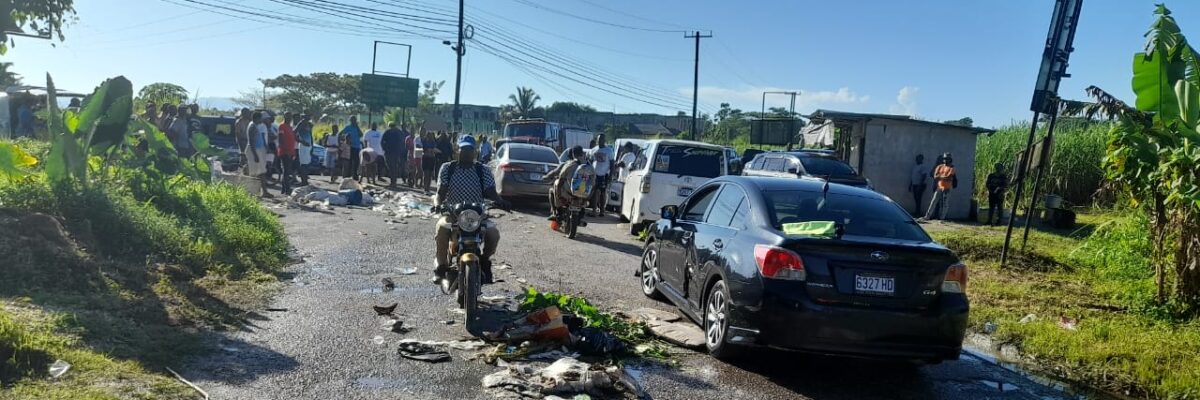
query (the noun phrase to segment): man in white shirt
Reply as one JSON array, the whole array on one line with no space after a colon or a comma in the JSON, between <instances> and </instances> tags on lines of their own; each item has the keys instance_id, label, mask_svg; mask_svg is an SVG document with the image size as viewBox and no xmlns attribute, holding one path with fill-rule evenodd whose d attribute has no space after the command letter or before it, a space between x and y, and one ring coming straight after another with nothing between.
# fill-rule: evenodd
<instances>
[{"instance_id":1,"label":"man in white shirt","mask_svg":"<svg viewBox=\"0 0 1200 400\"><path fill-rule=\"evenodd\" d=\"M918 154L915 159L915 165L911 168L910 177L909 191L913 194L915 211L914 215L920 214L923 207L922 201L924 192L927 190L927 180L931 175L931 171L929 167L923 164L924 158L923 154Z\"/></svg>"},{"instance_id":2,"label":"man in white shirt","mask_svg":"<svg viewBox=\"0 0 1200 400\"><path fill-rule=\"evenodd\" d=\"M372 150L374 157L378 157L381 159L386 156L382 143L383 133L378 130L378 123L372 122L370 125L370 129L364 135L365 146ZM376 163L376 171L378 175L385 176L391 176L387 169L386 161L382 163Z\"/></svg>"},{"instance_id":3,"label":"man in white shirt","mask_svg":"<svg viewBox=\"0 0 1200 400\"><path fill-rule=\"evenodd\" d=\"M607 200L607 189L609 184L611 173L614 169L615 151L610 147L606 146L605 138L605 134L599 134L596 140L596 147L589 150L592 162L592 165L596 175L596 181L593 193L593 198L592 205L597 216L601 216L604 212Z\"/></svg>"}]
</instances>

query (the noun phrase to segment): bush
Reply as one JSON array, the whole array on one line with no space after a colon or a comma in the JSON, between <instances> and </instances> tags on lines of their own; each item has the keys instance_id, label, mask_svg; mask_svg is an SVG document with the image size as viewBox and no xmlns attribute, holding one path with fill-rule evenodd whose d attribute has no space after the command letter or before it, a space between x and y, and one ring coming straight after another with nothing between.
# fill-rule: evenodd
<instances>
[{"instance_id":1,"label":"bush","mask_svg":"<svg viewBox=\"0 0 1200 400\"><path fill-rule=\"evenodd\" d=\"M1042 177L1043 193L1056 194L1075 204L1085 205L1094 203L1098 192L1104 183L1104 172L1101 167L1101 160L1105 153L1107 137L1112 124L1079 120L1060 120L1055 130L1055 139L1050 167ZM979 137L976 153L976 198L986 198L986 188L982 184L997 162L1005 165L1011 180L1016 178L1016 155L1026 144L1030 127L1028 121L1001 128L993 134ZM1047 123L1040 123L1038 138L1045 136ZM1027 186L1026 197L1031 194ZM1027 182L1032 182L1032 175ZM1015 191L1009 190L1010 195Z\"/></svg>"}]
</instances>

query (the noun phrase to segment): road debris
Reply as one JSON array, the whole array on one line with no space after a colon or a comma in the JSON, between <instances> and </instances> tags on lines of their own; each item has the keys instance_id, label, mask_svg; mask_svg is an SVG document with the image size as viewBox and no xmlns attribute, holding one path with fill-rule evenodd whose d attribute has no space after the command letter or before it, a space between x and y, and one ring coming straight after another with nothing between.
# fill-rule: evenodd
<instances>
[{"instance_id":1,"label":"road debris","mask_svg":"<svg viewBox=\"0 0 1200 400\"><path fill-rule=\"evenodd\" d=\"M383 323L383 329L389 331L397 333L404 334L410 332L413 328L405 326L403 320L393 319L386 319Z\"/></svg>"},{"instance_id":2,"label":"road debris","mask_svg":"<svg viewBox=\"0 0 1200 400\"><path fill-rule=\"evenodd\" d=\"M447 341L440 341L407 339L403 339L398 343L415 343L428 346L439 347L444 347L458 350L469 351L475 351L480 350L488 346L488 343L481 340L469 340Z\"/></svg>"},{"instance_id":3,"label":"road debris","mask_svg":"<svg viewBox=\"0 0 1200 400\"><path fill-rule=\"evenodd\" d=\"M398 303L394 303L389 306L371 306L378 315L392 315L395 309L398 305Z\"/></svg>"},{"instance_id":4,"label":"road debris","mask_svg":"<svg viewBox=\"0 0 1200 400\"><path fill-rule=\"evenodd\" d=\"M51 377L56 379L60 377L64 374L70 369L72 365L64 360L59 359L52 363L49 367L49 374Z\"/></svg>"},{"instance_id":5,"label":"road debris","mask_svg":"<svg viewBox=\"0 0 1200 400\"><path fill-rule=\"evenodd\" d=\"M402 357L414 360L430 362L435 363L449 361L451 360L451 355L439 346L431 345L415 341L401 341L398 348L398 352Z\"/></svg>"},{"instance_id":6,"label":"road debris","mask_svg":"<svg viewBox=\"0 0 1200 400\"><path fill-rule=\"evenodd\" d=\"M203 398L203 399L207 400L211 397L203 389L184 378L170 367L166 367L166 370L174 376L180 381L193 389L199 393Z\"/></svg>"},{"instance_id":7,"label":"road debris","mask_svg":"<svg viewBox=\"0 0 1200 400\"><path fill-rule=\"evenodd\" d=\"M670 343L680 346L691 348L701 348L704 344L704 332L697 326L687 321L682 321L682 317L670 312L649 308L639 308L628 313L636 320L645 324L652 334Z\"/></svg>"},{"instance_id":8,"label":"road debris","mask_svg":"<svg viewBox=\"0 0 1200 400\"><path fill-rule=\"evenodd\" d=\"M385 343L386 339L382 336L374 336L372 339L373 343L377 345L381 345Z\"/></svg>"},{"instance_id":9,"label":"road debris","mask_svg":"<svg viewBox=\"0 0 1200 400\"><path fill-rule=\"evenodd\" d=\"M412 275L417 273L418 269L415 267L409 267L401 270L401 274L406 275Z\"/></svg>"},{"instance_id":10,"label":"road debris","mask_svg":"<svg viewBox=\"0 0 1200 400\"><path fill-rule=\"evenodd\" d=\"M606 398L640 399L644 397L645 393L638 383L624 369L614 366L607 367L589 364L568 357L559 359L545 368L537 369L528 364L514 363L508 365L502 370L486 376L482 379L482 387L506 391L529 397L541 397L545 395L561 395L586 394Z\"/></svg>"},{"instance_id":11,"label":"road debris","mask_svg":"<svg viewBox=\"0 0 1200 400\"><path fill-rule=\"evenodd\" d=\"M290 309L286 308L266 308L265 311L272 312L286 312Z\"/></svg>"},{"instance_id":12,"label":"road debris","mask_svg":"<svg viewBox=\"0 0 1200 400\"><path fill-rule=\"evenodd\" d=\"M1074 331L1078 330L1078 322L1079 322L1077 318L1072 318L1064 316L1060 316L1058 323L1059 327L1064 329Z\"/></svg>"},{"instance_id":13,"label":"road debris","mask_svg":"<svg viewBox=\"0 0 1200 400\"><path fill-rule=\"evenodd\" d=\"M626 345L617 337L601 329L587 327L580 329L576 332L572 332L573 346L583 353L589 355L599 355L620 353L626 349Z\"/></svg>"},{"instance_id":14,"label":"road debris","mask_svg":"<svg viewBox=\"0 0 1200 400\"><path fill-rule=\"evenodd\" d=\"M505 325L498 331L490 333L485 333L485 336L492 340L514 341L527 340L563 341L569 340L570 332L564 322L562 313L559 308L551 306L529 313L523 318Z\"/></svg>"},{"instance_id":15,"label":"road debris","mask_svg":"<svg viewBox=\"0 0 1200 400\"><path fill-rule=\"evenodd\" d=\"M1026 324L1037 320L1037 316L1034 314L1030 313L1025 316L1019 320L1019 323L1024 324Z\"/></svg>"},{"instance_id":16,"label":"road debris","mask_svg":"<svg viewBox=\"0 0 1200 400\"><path fill-rule=\"evenodd\" d=\"M382 282L384 292L389 292L395 289L395 283L391 278L385 277L386 278L382 278Z\"/></svg>"}]
</instances>

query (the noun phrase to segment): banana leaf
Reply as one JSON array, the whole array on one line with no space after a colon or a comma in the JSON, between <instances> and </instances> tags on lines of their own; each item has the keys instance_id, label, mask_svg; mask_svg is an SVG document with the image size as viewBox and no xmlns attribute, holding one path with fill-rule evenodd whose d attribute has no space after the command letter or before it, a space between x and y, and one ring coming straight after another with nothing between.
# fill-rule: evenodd
<instances>
[{"instance_id":1,"label":"banana leaf","mask_svg":"<svg viewBox=\"0 0 1200 400\"><path fill-rule=\"evenodd\" d=\"M26 173L24 169L32 167L37 164L38 160L15 145L10 143L0 143L0 176L5 176L11 178L24 176Z\"/></svg>"},{"instance_id":2,"label":"banana leaf","mask_svg":"<svg viewBox=\"0 0 1200 400\"><path fill-rule=\"evenodd\" d=\"M132 83L122 75L105 81L90 95L84 101L79 116L78 126L82 128L85 135L84 140L88 144L92 151L102 152L114 145L121 143L126 133L133 112L132 91Z\"/></svg>"}]
</instances>

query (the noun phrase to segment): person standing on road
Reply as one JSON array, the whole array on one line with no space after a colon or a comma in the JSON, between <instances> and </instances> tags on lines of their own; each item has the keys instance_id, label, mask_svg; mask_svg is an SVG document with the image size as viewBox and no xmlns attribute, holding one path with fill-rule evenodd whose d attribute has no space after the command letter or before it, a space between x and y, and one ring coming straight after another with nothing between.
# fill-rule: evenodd
<instances>
[{"instance_id":1,"label":"person standing on road","mask_svg":"<svg viewBox=\"0 0 1200 400\"><path fill-rule=\"evenodd\" d=\"M383 133L378 130L378 123L372 122L368 131L364 135L364 146L372 150L376 158L372 158L372 162L376 162L375 175L372 179L377 179L381 176L391 176L386 171L386 155L382 145L382 141Z\"/></svg>"},{"instance_id":2,"label":"person standing on road","mask_svg":"<svg viewBox=\"0 0 1200 400\"><path fill-rule=\"evenodd\" d=\"M593 190L593 195L592 206L597 217L602 216L605 210L607 197L607 189L610 181L611 173L615 168L615 154L614 150L606 145L606 138L604 134L600 134L595 141L597 146L589 150L591 156L593 169L595 170L595 186Z\"/></svg>"},{"instance_id":3,"label":"person standing on road","mask_svg":"<svg viewBox=\"0 0 1200 400\"><path fill-rule=\"evenodd\" d=\"M324 162L329 174L331 184L335 181L336 177L340 175L338 170L342 167L338 164L340 157L340 146L338 124L331 124L331 130L324 138L324 145L326 150Z\"/></svg>"},{"instance_id":4,"label":"person standing on road","mask_svg":"<svg viewBox=\"0 0 1200 400\"><path fill-rule=\"evenodd\" d=\"M422 152L420 145L421 141L418 133L414 131L407 136L405 143L406 148L408 152L407 156L406 179L410 187L416 188L420 179Z\"/></svg>"},{"instance_id":5,"label":"person standing on road","mask_svg":"<svg viewBox=\"0 0 1200 400\"><path fill-rule=\"evenodd\" d=\"M383 154L389 179L389 187L393 189L397 187L397 181L399 177L403 176L403 170L407 153L405 147L405 135L403 131L399 129L396 122L389 123L389 129L383 133L380 142L381 154Z\"/></svg>"},{"instance_id":6,"label":"person standing on road","mask_svg":"<svg viewBox=\"0 0 1200 400\"><path fill-rule=\"evenodd\" d=\"M421 139L421 146L423 151L422 164L422 187L425 192L429 192L431 183L437 170L439 164L437 163L438 157L437 141L431 132L426 132Z\"/></svg>"},{"instance_id":7,"label":"person standing on road","mask_svg":"<svg viewBox=\"0 0 1200 400\"><path fill-rule=\"evenodd\" d=\"M509 203L497 194L493 175L481 164L476 161L476 141L469 135L464 135L458 142L459 153L457 161L442 164L438 173L440 183L435 200L437 209L452 205L466 203L479 203L487 199L491 200L502 209L509 209ZM437 221L435 233L436 253L435 283L445 278L450 266L449 249L452 229L444 216ZM491 258L495 253L501 235L493 222L489 221L478 229L484 229L484 246L480 264L482 283L489 284L493 282L491 263Z\"/></svg>"},{"instance_id":8,"label":"person standing on road","mask_svg":"<svg viewBox=\"0 0 1200 400\"><path fill-rule=\"evenodd\" d=\"M942 163L933 169L933 177L936 185L931 204L923 220L935 219L935 217L945 220L949 214L950 202L950 192L957 187L958 182L952 158L949 152L942 155Z\"/></svg>"},{"instance_id":9,"label":"person standing on road","mask_svg":"<svg viewBox=\"0 0 1200 400\"><path fill-rule=\"evenodd\" d=\"M242 170L246 171L245 165L248 165L246 149L249 143L248 128L257 122L252 119L252 112L247 108L242 108L239 114L239 118L235 121L234 128L234 133L235 139L240 155L240 161L243 166Z\"/></svg>"},{"instance_id":10,"label":"person standing on road","mask_svg":"<svg viewBox=\"0 0 1200 400\"><path fill-rule=\"evenodd\" d=\"M265 159L267 130L266 125L269 121L270 117L261 112L256 112L252 114L254 123L247 126L247 133L248 143L245 152L247 159L247 171L250 176L257 177L260 182L260 196L264 198L274 197L267 192L266 167L266 157Z\"/></svg>"},{"instance_id":11,"label":"person standing on road","mask_svg":"<svg viewBox=\"0 0 1200 400\"><path fill-rule=\"evenodd\" d=\"M345 134L351 152L354 156L346 156L350 159L348 167L349 173L343 176L352 176L355 181L360 180L359 170L360 166L360 157L357 157L361 152L363 146L362 139L363 134L358 124L357 116L351 116L349 120L349 124L343 129L342 133Z\"/></svg>"},{"instance_id":12,"label":"person standing on road","mask_svg":"<svg viewBox=\"0 0 1200 400\"><path fill-rule=\"evenodd\" d=\"M436 164L439 165L449 162L454 154L454 151L450 136L447 132L440 132L440 133L436 140L437 154L437 159Z\"/></svg>"},{"instance_id":13,"label":"person standing on road","mask_svg":"<svg viewBox=\"0 0 1200 400\"><path fill-rule=\"evenodd\" d=\"M187 107L179 107L176 112L176 116L170 120L166 133L180 157L189 157L194 153L189 136L189 130L190 126Z\"/></svg>"},{"instance_id":14,"label":"person standing on road","mask_svg":"<svg viewBox=\"0 0 1200 400\"><path fill-rule=\"evenodd\" d=\"M485 164L489 162L492 156L493 151L493 147L488 137L481 134L480 139L480 153L479 157L481 162Z\"/></svg>"},{"instance_id":15,"label":"person standing on road","mask_svg":"<svg viewBox=\"0 0 1200 400\"><path fill-rule=\"evenodd\" d=\"M920 210L923 209L922 204L923 195L927 188L927 180L931 175L931 170L923 164L924 160L923 154L918 154L915 159L915 163L910 172L910 178L909 191L912 193L914 201L914 215L920 214Z\"/></svg>"},{"instance_id":16,"label":"person standing on road","mask_svg":"<svg viewBox=\"0 0 1200 400\"><path fill-rule=\"evenodd\" d=\"M988 216L986 224L993 225L993 216L995 213L996 217L994 224L999 224L1002 218L1004 195L1008 185L1008 178L1004 170L1004 165L997 162L994 166L994 171L987 176L985 184L988 192Z\"/></svg>"},{"instance_id":17,"label":"person standing on road","mask_svg":"<svg viewBox=\"0 0 1200 400\"><path fill-rule=\"evenodd\" d=\"M313 125L308 114L302 114L295 128L296 138L298 144L296 173L299 175L302 185L308 185L309 175L309 166L312 161L313 131Z\"/></svg>"},{"instance_id":18,"label":"person standing on road","mask_svg":"<svg viewBox=\"0 0 1200 400\"><path fill-rule=\"evenodd\" d=\"M293 113L285 113L283 122L279 126L277 154L281 168L281 194L287 196L290 192L291 186L293 182L293 169L296 164L295 156L296 158L297 141L295 132L292 126Z\"/></svg>"}]
</instances>

